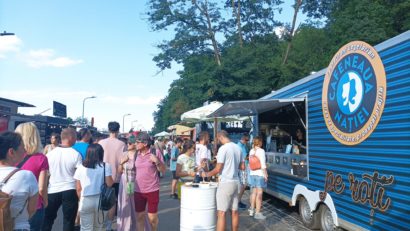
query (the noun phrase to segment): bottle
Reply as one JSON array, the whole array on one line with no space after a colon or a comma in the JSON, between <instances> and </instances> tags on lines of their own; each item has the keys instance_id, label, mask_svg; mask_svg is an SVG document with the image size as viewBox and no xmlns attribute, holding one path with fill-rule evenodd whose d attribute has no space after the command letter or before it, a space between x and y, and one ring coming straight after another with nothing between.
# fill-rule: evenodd
<instances>
[{"instance_id":1,"label":"bottle","mask_svg":"<svg viewBox=\"0 0 410 231\"><path fill-rule=\"evenodd\" d=\"M195 176L194 181L194 183L200 183L201 178L200 177L200 172L198 171Z\"/></svg>"}]
</instances>

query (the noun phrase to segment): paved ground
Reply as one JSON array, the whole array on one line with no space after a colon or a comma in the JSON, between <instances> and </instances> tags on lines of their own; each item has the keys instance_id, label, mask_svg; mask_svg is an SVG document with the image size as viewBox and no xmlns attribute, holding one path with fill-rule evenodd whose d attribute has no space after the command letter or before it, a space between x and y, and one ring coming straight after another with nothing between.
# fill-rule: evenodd
<instances>
[{"instance_id":1,"label":"paved ground","mask_svg":"<svg viewBox=\"0 0 410 231\"><path fill-rule=\"evenodd\" d=\"M254 230L262 231L267 230L294 231L307 231L311 229L305 228L300 220L296 208L289 207L288 204L268 195L264 195L263 208L263 212L267 217L267 219L263 221L257 220L249 216L247 210L240 210L240 217L239 230L249 231ZM170 190L170 175L167 171L167 175L161 179L161 194L159 209L159 230L179 230L180 212L180 207L179 200L169 198ZM249 190L247 190L242 201L249 205ZM228 221L227 230L230 230L230 221Z\"/></svg>"},{"instance_id":2,"label":"paved ground","mask_svg":"<svg viewBox=\"0 0 410 231\"><path fill-rule=\"evenodd\" d=\"M309 229L305 228L301 222L296 208L289 207L288 204L268 195L264 195L263 208L262 212L268 217L265 221L256 220L248 215L247 210L240 210L240 216L239 231L252 231L256 230L261 231L272 231L276 230L281 231L308 231ZM161 179L160 199L159 210L159 231L176 231L180 229L179 225L180 221L180 201L169 197L171 176L170 172L167 172L164 178ZM57 218L52 231L60 231L62 228L62 214L60 209L58 218ZM249 204L249 189L245 193L242 201L247 204ZM230 220L228 220L227 230L230 230Z\"/></svg>"}]
</instances>

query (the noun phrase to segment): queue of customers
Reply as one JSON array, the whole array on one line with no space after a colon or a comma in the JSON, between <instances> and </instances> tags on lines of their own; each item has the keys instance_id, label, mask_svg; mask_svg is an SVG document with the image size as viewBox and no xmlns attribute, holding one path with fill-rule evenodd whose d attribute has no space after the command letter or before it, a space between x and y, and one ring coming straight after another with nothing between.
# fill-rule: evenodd
<instances>
[{"instance_id":1,"label":"queue of customers","mask_svg":"<svg viewBox=\"0 0 410 231\"><path fill-rule=\"evenodd\" d=\"M127 141L128 145L118 139L120 124L116 122L109 122L108 127L110 133L109 137L94 143L90 143L90 131L82 129L79 133L79 140L77 141L78 134L74 129L70 128L63 129L60 136L62 142L48 145L46 149L42 148L39 131L34 123L21 123L14 132L4 132L0 134L0 191L11 197L10 209L12 223L8 228L17 231L40 230L48 231L52 229L58 211L62 206L63 216L63 230L113 230L157 230L158 223L159 183L159 172L164 172L166 167L161 153L151 148L152 144L150 136L142 132L130 135ZM115 188L118 203L108 211L101 211L99 204L102 183ZM53 140L57 140L57 134L53 134ZM42 153L47 150L47 155Z\"/></svg>"},{"instance_id":2,"label":"queue of customers","mask_svg":"<svg viewBox=\"0 0 410 231\"><path fill-rule=\"evenodd\" d=\"M94 143L90 142L90 131L82 129L78 135L73 128L65 128L60 134L61 144L49 145L47 155L43 154L39 132L34 123L24 123L19 125L14 132L5 132L0 135L0 182L19 168L4 185L0 183L0 190L13 196L10 208L15 230L52 230L59 208L62 207L63 215L63 230L112 230L116 222L115 230L158 230L159 181L160 173L164 174L166 167L163 154L160 150L155 148L150 137L147 133L130 134L126 143L118 139L120 124L111 121L108 125L109 137ZM225 230L225 215L228 210L232 210L232 230L238 230L239 219L238 210L248 207L241 201L244 190L248 184L252 191L250 198L249 215L257 219L266 219L261 212L262 193L267 181L266 161L261 138L255 136L252 149L248 151L249 136L243 135L240 141L236 144L231 141L226 130L217 133L217 140L221 145L213 161L208 145L210 140L209 133L201 131L198 142L176 139L172 144L169 158L173 179L171 185L171 197L177 198L177 182L193 181L197 178L208 180L215 175L219 175L219 185L217 191L217 230ZM102 182L114 188L118 201L117 206L113 206L109 211L102 211L98 208ZM250 170L248 159L249 155L258 157L260 169Z\"/></svg>"}]
</instances>

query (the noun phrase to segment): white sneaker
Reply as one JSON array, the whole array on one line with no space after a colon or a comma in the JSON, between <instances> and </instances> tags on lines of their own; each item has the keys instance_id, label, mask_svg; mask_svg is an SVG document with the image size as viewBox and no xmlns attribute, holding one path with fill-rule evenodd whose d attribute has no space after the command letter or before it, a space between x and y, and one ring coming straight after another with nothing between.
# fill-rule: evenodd
<instances>
[{"instance_id":1,"label":"white sneaker","mask_svg":"<svg viewBox=\"0 0 410 231\"><path fill-rule=\"evenodd\" d=\"M250 216L254 216L254 209L250 208L248 209L249 215Z\"/></svg>"},{"instance_id":2,"label":"white sneaker","mask_svg":"<svg viewBox=\"0 0 410 231\"><path fill-rule=\"evenodd\" d=\"M258 212L260 213L255 213L254 218L260 220L262 220L266 219L266 215L265 217L262 213Z\"/></svg>"}]
</instances>

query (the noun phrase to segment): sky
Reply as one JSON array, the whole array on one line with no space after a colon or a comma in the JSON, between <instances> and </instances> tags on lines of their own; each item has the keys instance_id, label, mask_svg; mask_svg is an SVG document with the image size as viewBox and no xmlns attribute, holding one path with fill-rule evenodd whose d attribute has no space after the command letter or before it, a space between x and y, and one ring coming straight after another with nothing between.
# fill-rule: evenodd
<instances>
[{"instance_id":1,"label":"sky","mask_svg":"<svg viewBox=\"0 0 410 231\"><path fill-rule=\"evenodd\" d=\"M126 132L133 126L137 129L150 130L154 124L152 115L161 99L167 95L170 84L178 77L177 72L182 67L177 65L158 74L158 69L152 59L160 51L154 46L165 39L172 38L172 31L156 32L151 30L144 14L147 10L146 1L141 0L113 1L89 0L45 0L41 1L27 0L0 0L0 31L14 32L16 36L0 36L0 97L11 99L35 105L35 108L20 108L19 113L31 115L50 109L41 115L52 116L53 100L67 105L67 115L74 119L81 117L84 99L93 95L97 98L85 100L84 117L89 118L94 117L95 125L98 129L106 129L108 121L117 121ZM293 11L288 0L281 15L276 18L284 22L291 22L293 15Z\"/></svg>"}]
</instances>

